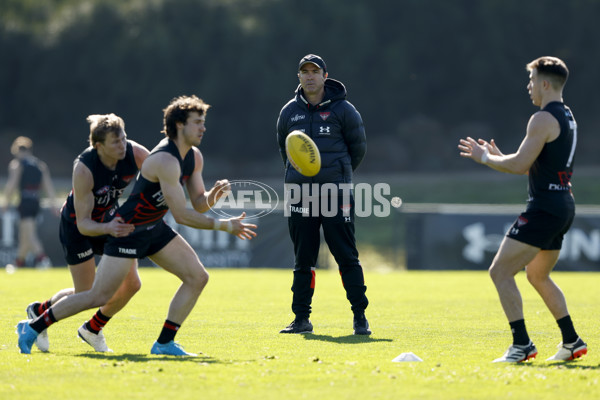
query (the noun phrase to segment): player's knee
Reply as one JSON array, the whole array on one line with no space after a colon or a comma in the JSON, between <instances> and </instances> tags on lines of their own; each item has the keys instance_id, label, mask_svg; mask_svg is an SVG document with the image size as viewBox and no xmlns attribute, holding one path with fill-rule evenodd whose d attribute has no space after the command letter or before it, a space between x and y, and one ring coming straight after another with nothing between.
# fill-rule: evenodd
<instances>
[{"instance_id":1,"label":"player's knee","mask_svg":"<svg viewBox=\"0 0 600 400\"><path fill-rule=\"evenodd\" d=\"M204 269L202 269L198 276L200 285L201 285L203 289L207 284L209 280L209 276L208 272Z\"/></svg>"},{"instance_id":2,"label":"player's knee","mask_svg":"<svg viewBox=\"0 0 600 400\"><path fill-rule=\"evenodd\" d=\"M493 263L488 269L488 273L493 282L497 276L496 268L495 270Z\"/></svg>"},{"instance_id":3,"label":"player's knee","mask_svg":"<svg viewBox=\"0 0 600 400\"><path fill-rule=\"evenodd\" d=\"M488 270L489 275L492 281L496 283L504 279L505 278L505 274L503 272L502 268L500 268L498 264L494 263L492 263Z\"/></svg>"},{"instance_id":4,"label":"player's knee","mask_svg":"<svg viewBox=\"0 0 600 400\"><path fill-rule=\"evenodd\" d=\"M202 291L207 284L209 279L209 275L207 271L203 268L190 275L188 279L188 283L193 286L196 290L201 291Z\"/></svg>"},{"instance_id":5,"label":"player's knee","mask_svg":"<svg viewBox=\"0 0 600 400\"><path fill-rule=\"evenodd\" d=\"M128 281L127 282L127 291L132 294L136 293L141 289L142 283L139 277L135 276L137 277Z\"/></svg>"},{"instance_id":6,"label":"player's knee","mask_svg":"<svg viewBox=\"0 0 600 400\"><path fill-rule=\"evenodd\" d=\"M526 269L526 275L528 280L531 285L535 286L547 280L548 279L548 275L537 273L528 269Z\"/></svg>"}]
</instances>

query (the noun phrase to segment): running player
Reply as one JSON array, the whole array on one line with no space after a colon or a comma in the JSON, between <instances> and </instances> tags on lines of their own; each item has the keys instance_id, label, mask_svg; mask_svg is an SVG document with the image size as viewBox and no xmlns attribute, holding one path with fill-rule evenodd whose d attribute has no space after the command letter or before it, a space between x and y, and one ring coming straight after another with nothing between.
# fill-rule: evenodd
<instances>
[{"instance_id":1,"label":"running player","mask_svg":"<svg viewBox=\"0 0 600 400\"><path fill-rule=\"evenodd\" d=\"M72 188L61 210L59 235L66 261L72 276L74 287L61 290L46 301L31 303L27 308L28 318L33 319L40 315L51 306L66 296L91 289L94 280L96 267L94 254L102 255L107 236L121 237L131 233L134 228L132 224L124 224L121 218L113 218L118 205L118 201L128 183L133 182L143 162L149 153L146 148L127 138L123 119L113 114L88 116L87 121L90 125L89 146L74 161L72 180ZM115 296L99 309L93 317L79 328L78 335L98 352L110 351L107 345L102 330L111 317L121 310L140 288L141 283L137 270L137 262L133 260L129 273ZM49 351L48 331L44 330L37 338L36 345L41 351Z\"/></svg>"},{"instance_id":2,"label":"running player","mask_svg":"<svg viewBox=\"0 0 600 400\"><path fill-rule=\"evenodd\" d=\"M174 339L178 330L191 311L208 281L208 274L192 247L163 221L163 217L169 209L177 223L200 229L210 229L226 231L242 239L254 238L256 225L242 223L245 213L238 217L225 220L217 220L202 214L222 196L228 194L230 184L227 180L218 181L211 190L206 192L202 176L203 159L198 147L206 130L205 126L206 114L209 106L196 96L184 96L173 99L164 111L164 132L166 136L152 151L143 164L132 193L117 213L124 222L135 225L135 231L128 236L108 238L93 286L89 291L75 294L54 305L33 321L21 321L17 326L20 351L28 354L38 334L55 322L87 309L105 304L116 292L130 270L132 259L147 257L159 266L179 277L183 282L173 297L161 334L151 348L151 353L181 356L195 355L185 351ZM188 208L183 185L187 188L193 209Z\"/></svg>"}]
</instances>

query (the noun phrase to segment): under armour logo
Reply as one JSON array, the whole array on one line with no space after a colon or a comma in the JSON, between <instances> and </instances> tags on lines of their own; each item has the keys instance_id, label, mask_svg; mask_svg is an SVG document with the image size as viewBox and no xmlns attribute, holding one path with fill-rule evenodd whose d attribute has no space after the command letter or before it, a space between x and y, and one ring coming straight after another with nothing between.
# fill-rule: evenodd
<instances>
[{"instance_id":1,"label":"under armour logo","mask_svg":"<svg viewBox=\"0 0 600 400\"><path fill-rule=\"evenodd\" d=\"M492 252L497 250L501 241L502 241L503 237L502 235L492 234L486 234L485 229L485 225L482 223L474 223L476 224L469 225L464 228L462 233L468 244L463 249L462 253L464 258L469 261L475 263L480 263L484 261L486 252Z\"/></svg>"},{"instance_id":2,"label":"under armour logo","mask_svg":"<svg viewBox=\"0 0 600 400\"><path fill-rule=\"evenodd\" d=\"M330 131L331 127L329 126L320 126L319 129L319 133L322 134L328 134L332 133Z\"/></svg>"}]
</instances>

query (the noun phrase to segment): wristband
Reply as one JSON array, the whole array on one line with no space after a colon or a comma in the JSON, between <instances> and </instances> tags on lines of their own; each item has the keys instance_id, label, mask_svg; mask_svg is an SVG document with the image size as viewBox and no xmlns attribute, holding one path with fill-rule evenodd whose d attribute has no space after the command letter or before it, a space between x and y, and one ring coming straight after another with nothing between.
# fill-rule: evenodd
<instances>
[{"instance_id":1,"label":"wristband","mask_svg":"<svg viewBox=\"0 0 600 400\"><path fill-rule=\"evenodd\" d=\"M231 234L233 230L233 226L231 221L229 220L214 220L214 230L221 230L226 231L226 232Z\"/></svg>"},{"instance_id":2,"label":"wristband","mask_svg":"<svg viewBox=\"0 0 600 400\"><path fill-rule=\"evenodd\" d=\"M489 150L486 148L482 156L481 161L482 164L486 164L489 158Z\"/></svg>"}]
</instances>

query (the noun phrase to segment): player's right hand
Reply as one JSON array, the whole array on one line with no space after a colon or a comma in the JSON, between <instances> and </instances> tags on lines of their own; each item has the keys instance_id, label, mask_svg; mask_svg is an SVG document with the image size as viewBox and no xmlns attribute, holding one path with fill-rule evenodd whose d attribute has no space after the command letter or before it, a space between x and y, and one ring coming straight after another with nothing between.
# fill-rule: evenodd
<instances>
[{"instance_id":1,"label":"player's right hand","mask_svg":"<svg viewBox=\"0 0 600 400\"><path fill-rule=\"evenodd\" d=\"M133 224L125 224L121 217L116 217L109 222L107 227L108 229L108 234L114 237L123 237L127 236L134 231L135 227Z\"/></svg>"},{"instance_id":2,"label":"player's right hand","mask_svg":"<svg viewBox=\"0 0 600 400\"><path fill-rule=\"evenodd\" d=\"M231 234L234 235L243 240L247 239L251 239L257 236L257 233L252 230L257 228L257 225L253 224L249 224L242 222L246 215L244 211L240 216L233 218L229 220L232 224L232 229Z\"/></svg>"}]
</instances>

